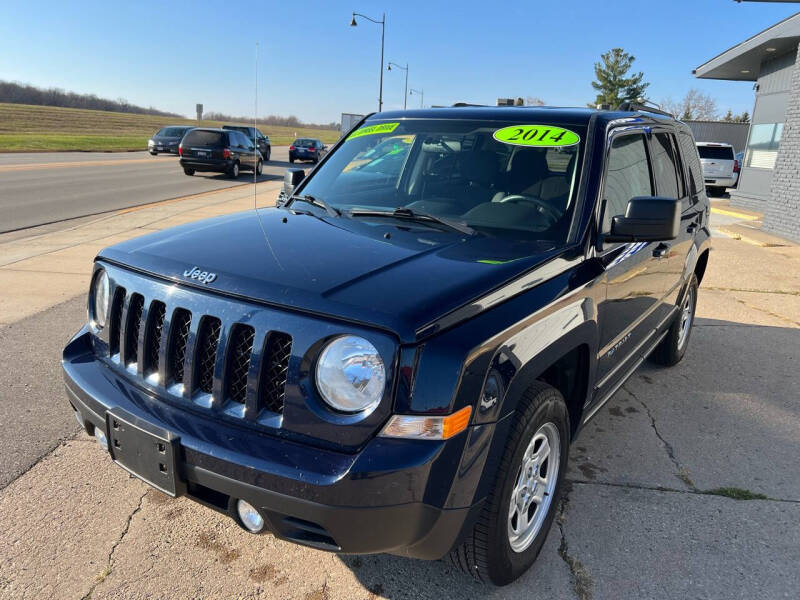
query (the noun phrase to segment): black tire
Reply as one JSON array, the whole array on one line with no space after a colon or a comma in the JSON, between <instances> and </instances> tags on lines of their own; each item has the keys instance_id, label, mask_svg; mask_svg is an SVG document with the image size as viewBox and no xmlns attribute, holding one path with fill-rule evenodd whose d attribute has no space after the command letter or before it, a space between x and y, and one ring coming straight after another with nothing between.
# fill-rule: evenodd
<instances>
[{"instance_id":1,"label":"black tire","mask_svg":"<svg viewBox=\"0 0 800 600\"><path fill-rule=\"evenodd\" d=\"M239 164L238 162L234 162L234 163L228 171L227 174L230 178L235 179L239 178L240 170Z\"/></svg>"},{"instance_id":2,"label":"black tire","mask_svg":"<svg viewBox=\"0 0 800 600\"><path fill-rule=\"evenodd\" d=\"M193 176L195 174L195 170L190 168L184 168L184 173L189 176Z\"/></svg>"},{"instance_id":3,"label":"black tire","mask_svg":"<svg viewBox=\"0 0 800 600\"><path fill-rule=\"evenodd\" d=\"M158 152L154 151L149 151L150 155L155 156L157 156Z\"/></svg>"},{"instance_id":4,"label":"black tire","mask_svg":"<svg viewBox=\"0 0 800 600\"><path fill-rule=\"evenodd\" d=\"M256 175L258 176L262 175L263 169L263 164L261 160L258 160L255 170Z\"/></svg>"},{"instance_id":5,"label":"black tire","mask_svg":"<svg viewBox=\"0 0 800 600\"><path fill-rule=\"evenodd\" d=\"M526 390L513 417L514 421L505 446L492 488L472 530L463 542L450 551L448 558L453 565L481 582L502 586L510 583L522 575L533 563L541 550L557 511L567 464L570 435L569 414L563 397L558 390L544 383L536 381ZM521 468L523 456L535 434L543 428L554 425L559 437L557 478L544 518L535 536L526 548L518 553L512 549L508 531L511 495Z\"/></svg>"},{"instance_id":6,"label":"black tire","mask_svg":"<svg viewBox=\"0 0 800 600\"><path fill-rule=\"evenodd\" d=\"M267 149L266 154L264 160L265 162L269 162L271 154L271 147Z\"/></svg>"},{"instance_id":7,"label":"black tire","mask_svg":"<svg viewBox=\"0 0 800 600\"><path fill-rule=\"evenodd\" d=\"M678 363L683 357L688 347L696 309L698 288L697 276L693 274L685 291L681 298L679 309L666 335L649 357L652 362L665 366L672 366ZM688 318L688 323L684 320Z\"/></svg>"}]
</instances>

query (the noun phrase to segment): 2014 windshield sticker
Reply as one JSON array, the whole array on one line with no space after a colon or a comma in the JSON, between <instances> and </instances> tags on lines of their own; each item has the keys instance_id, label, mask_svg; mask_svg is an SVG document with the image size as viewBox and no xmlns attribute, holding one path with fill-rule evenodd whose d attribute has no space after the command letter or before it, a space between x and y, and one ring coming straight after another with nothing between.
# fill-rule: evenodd
<instances>
[{"instance_id":1,"label":"2014 windshield sticker","mask_svg":"<svg viewBox=\"0 0 800 600\"><path fill-rule=\"evenodd\" d=\"M580 142L580 136L574 132L563 128L550 125L527 124L525 125L515 125L496 130L493 135L494 139L507 144L523 146L552 147L563 147L575 145Z\"/></svg>"},{"instance_id":2,"label":"2014 windshield sticker","mask_svg":"<svg viewBox=\"0 0 800 600\"><path fill-rule=\"evenodd\" d=\"M384 123L360 128L348 136L349 139L366 135L389 133L393 132L399 124L399 121L394 123Z\"/></svg>"}]
</instances>

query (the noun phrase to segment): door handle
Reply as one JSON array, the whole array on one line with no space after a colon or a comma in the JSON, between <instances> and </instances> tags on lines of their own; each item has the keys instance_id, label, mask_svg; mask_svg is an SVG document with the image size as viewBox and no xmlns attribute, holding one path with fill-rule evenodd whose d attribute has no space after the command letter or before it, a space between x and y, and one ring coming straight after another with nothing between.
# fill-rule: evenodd
<instances>
[{"instance_id":1,"label":"door handle","mask_svg":"<svg viewBox=\"0 0 800 600\"><path fill-rule=\"evenodd\" d=\"M658 258L663 258L668 256L670 247L664 243L660 243L653 251L653 257Z\"/></svg>"}]
</instances>

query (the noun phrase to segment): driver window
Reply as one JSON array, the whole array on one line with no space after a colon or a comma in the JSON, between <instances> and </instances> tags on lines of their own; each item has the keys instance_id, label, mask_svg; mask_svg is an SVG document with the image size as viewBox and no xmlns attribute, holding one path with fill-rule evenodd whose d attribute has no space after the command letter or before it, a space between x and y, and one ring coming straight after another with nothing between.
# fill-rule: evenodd
<instances>
[{"instance_id":1,"label":"driver window","mask_svg":"<svg viewBox=\"0 0 800 600\"><path fill-rule=\"evenodd\" d=\"M611 221L614 216L624 215L630 199L637 196L652 196L653 192L649 164L643 134L621 135L613 139L608 157L604 188L605 209L604 211L602 233L610 232Z\"/></svg>"}]
</instances>

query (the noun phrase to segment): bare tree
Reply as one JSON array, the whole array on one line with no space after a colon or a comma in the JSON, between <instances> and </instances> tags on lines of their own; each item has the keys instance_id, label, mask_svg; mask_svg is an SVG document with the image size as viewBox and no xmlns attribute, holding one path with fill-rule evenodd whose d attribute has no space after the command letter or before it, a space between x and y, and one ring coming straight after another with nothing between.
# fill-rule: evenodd
<instances>
[{"instance_id":1,"label":"bare tree","mask_svg":"<svg viewBox=\"0 0 800 600\"><path fill-rule=\"evenodd\" d=\"M675 103L672 98L668 98L662 101L662 107L666 110L682 120L717 120L719 116L716 100L694 88L691 88L682 99Z\"/></svg>"},{"instance_id":2,"label":"bare tree","mask_svg":"<svg viewBox=\"0 0 800 600\"><path fill-rule=\"evenodd\" d=\"M545 101L538 97L532 96L527 96L525 100L525 106L543 106L546 104Z\"/></svg>"}]
</instances>

